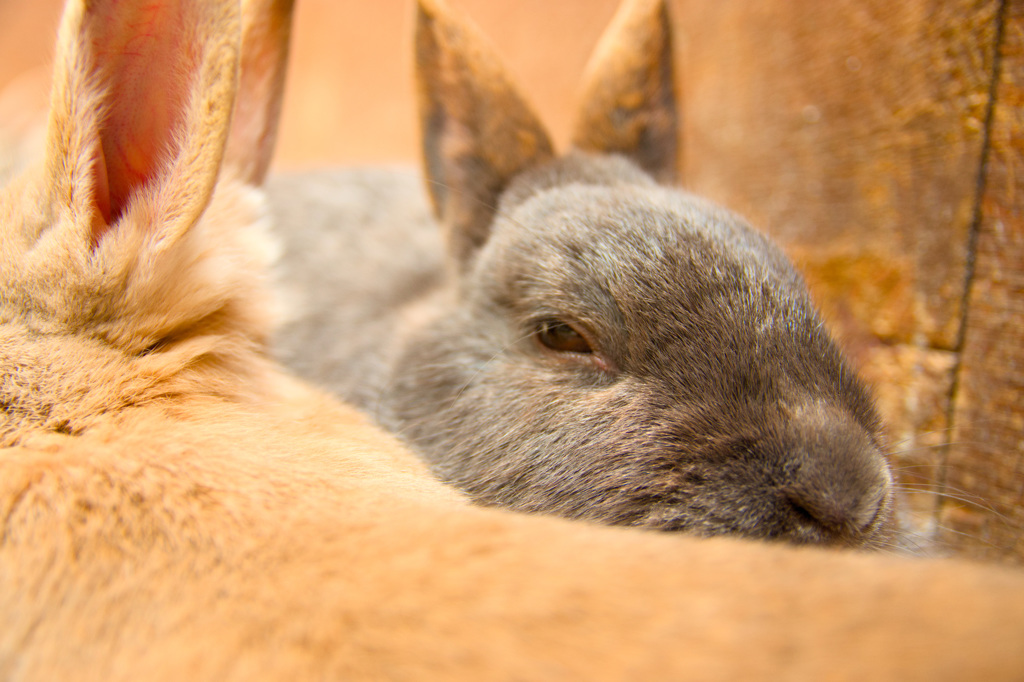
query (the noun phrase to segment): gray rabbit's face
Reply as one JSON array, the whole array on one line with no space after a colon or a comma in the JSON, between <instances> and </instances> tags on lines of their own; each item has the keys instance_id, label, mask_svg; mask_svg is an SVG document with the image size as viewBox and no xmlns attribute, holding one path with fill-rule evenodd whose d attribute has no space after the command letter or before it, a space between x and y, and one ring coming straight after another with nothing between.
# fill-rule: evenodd
<instances>
[{"instance_id":1,"label":"gray rabbit's face","mask_svg":"<svg viewBox=\"0 0 1024 682\"><path fill-rule=\"evenodd\" d=\"M778 249L729 213L692 196L643 181L626 183L617 167L613 184L600 184L600 173L584 173L582 182L572 181L574 160L511 189L493 225L490 238L467 268L451 306L423 331L401 362L395 410L404 432L432 462L437 472L485 503L613 523L712 534L730 533L810 543L870 544L883 542L891 525L891 479L880 446L880 424L867 394L845 363L813 309L801 280ZM419 397L402 405L402 393Z\"/></svg>"}]
</instances>

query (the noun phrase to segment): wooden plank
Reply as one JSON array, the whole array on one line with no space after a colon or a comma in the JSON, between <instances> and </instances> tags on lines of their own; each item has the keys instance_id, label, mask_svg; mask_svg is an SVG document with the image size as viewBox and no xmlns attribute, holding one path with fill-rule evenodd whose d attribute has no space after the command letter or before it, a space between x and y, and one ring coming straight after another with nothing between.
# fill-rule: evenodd
<instances>
[{"instance_id":1,"label":"wooden plank","mask_svg":"<svg viewBox=\"0 0 1024 682\"><path fill-rule=\"evenodd\" d=\"M689 187L738 210L779 240L802 268L830 324L837 331L864 376L876 387L879 403L890 429L896 463L905 482L930 489L942 481L942 444L946 442L970 235L994 60L998 0L838 0L826 3L804 0L751 3L738 0L678 0L678 22L686 37L682 49L684 110L684 180ZM929 493L911 498L925 532L934 521L935 499Z\"/></svg>"},{"instance_id":2,"label":"wooden plank","mask_svg":"<svg viewBox=\"0 0 1024 682\"><path fill-rule=\"evenodd\" d=\"M1024 1L1009 2L1004 24L999 80L992 119L989 152L977 239L976 266L971 283L960 380L955 399L954 436L948 463L948 488L951 494L982 500L980 507L970 503L944 503L941 516L948 541L964 554L1024 562Z\"/></svg>"}]
</instances>

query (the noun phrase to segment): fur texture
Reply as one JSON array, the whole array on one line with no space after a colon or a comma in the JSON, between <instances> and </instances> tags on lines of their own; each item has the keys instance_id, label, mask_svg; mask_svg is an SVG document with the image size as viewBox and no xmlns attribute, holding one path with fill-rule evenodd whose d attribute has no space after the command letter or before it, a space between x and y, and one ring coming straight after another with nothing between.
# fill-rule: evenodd
<instances>
[{"instance_id":1,"label":"fur texture","mask_svg":"<svg viewBox=\"0 0 1024 682\"><path fill-rule=\"evenodd\" d=\"M5 446L0 451L0 675L4 680L511 680L740 679L744 678L1015 679L1024 665L1024 575L995 568L658 535L478 509L428 475L414 456L354 412L291 379L263 357L266 329L258 250L247 249L261 229L256 190L237 178L258 179L262 159L239 159L193 143L224 145L236 88L239 18L233 2L115 4L160 12L150 22L98 0L71 0L61 29L52 126L47 167L0 194L3 242L0 335ZM147 180L124 182L126 207L112 223L98 220L97 192L127 179L81 177L99 169L97 127L118 119L99 116L100 107L146 106L145 100L107 99L105 61L116 53L93 31L97 17L123 25L104 25L144 55L149 42L192 36L178 47L197 59L184 75L187 108ZM267 110L265 101L247 102L244 73L235 115ZM242 26L276 6L247 3ZM112 150L135 149L114 132ZM242 45L251 50L255 34L246 29ZM235 150L267 150L255 142Z\"/></svg>"},{"instance_id":2,"label":"fur texture","mask_svg":"<svg viewBox=\"0 0 1024 682\"><path fill-rule=\"evenodd\" d=\"M281 273L296 311L276 338L281 359L301 373L370 411L382 425L402 436L440 476L482 503L620 525L857 546L888 546L892 540L892 480L883 452L883 431L869 396L826 332L799 275L775 246L729 212L652 179L674 177L676 134L670 26L662 1L638 0L625 3L591 60L575 136L577 148L556 159L545 132L474 27L439 3L420 3L416 49L426 181L443 234L438 236L405 178L306 175L272 181L270 195L286 248Z\"/></svg>"}]
</instances>

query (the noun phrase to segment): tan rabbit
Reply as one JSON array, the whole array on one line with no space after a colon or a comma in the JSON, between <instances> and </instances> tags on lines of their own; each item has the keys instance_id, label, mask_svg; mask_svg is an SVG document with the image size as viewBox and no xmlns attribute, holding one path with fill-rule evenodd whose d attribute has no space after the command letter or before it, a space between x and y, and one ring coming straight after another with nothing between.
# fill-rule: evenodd
<instances>
[{"instance_id":1,"label":"tan rabbit","mask_svg":"<svg viewBox=\"0 0 1024 682\"><path fill-rule=\"evenodd\" d=\"M473 507L421 470L417 459L354 413L287 376L264 357L267 324L259 182L272 146L291 2L233 2L70 0L60 29L46 163L0 194L0 391L4 445L0 452L0 674L3 680L393 680L876 679L1016 679L1024 665L1024 574L954 562L927 562L606 528Z\"/></svg>"},{"instance_id":2,"label":"tan rabbit","mask_svg":"<svg viewBox=\"0 0 1024 682\"><path fill-rule=\"evenodd\" d=\"M426 182L443 234L433 224L409 174L305 175L275 179L269 190L286 248L281 268L294 313L274 342L286 364L366 409L419 452L437 474L486 504L623 525L857 546L891 545L892 485L880 422L870 397L828 335L799 275L775 246L728 212L689 194L655 184L674 179L677 137L670 26L664 1L626 1L591 60L572 152L557 158L546 133L473 25L440 5L422 6L417 18L416 56Z\"/></svg>"}]
</instances>

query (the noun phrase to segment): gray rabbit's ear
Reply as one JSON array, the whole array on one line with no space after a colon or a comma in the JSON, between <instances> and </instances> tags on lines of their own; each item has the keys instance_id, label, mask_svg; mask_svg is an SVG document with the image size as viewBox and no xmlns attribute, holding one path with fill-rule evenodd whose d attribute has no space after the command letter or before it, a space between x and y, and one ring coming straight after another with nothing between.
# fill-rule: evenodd
<instances>
[{"instance_id":1,"label":"gray rabbit's ear","mask_svg":"<svg viewBox=\"0 0 1024 682\"><path fill-rule=\"evenodd\" d=\"M586 70L580 108L574 128L573 145L582 150L626 155L664 184L675 182L677 174L678 115L674 81L673 56L670 19L664 0L625 0L594 51Z\"/></svg>"},{"instance_id":2,"label":"gray rabbit's ear","mask_svg":"<svg viewBox=\"0 0 1024 682\"><path fill-rule=\"evenodd\" d=\"M491 47L477 28L436 0L419 0L416 23L416 74L425 176L435 213L446 229L450 253L462 264L486 241L499 196L514 176L554 156L548 135L531 109L513 86Z\"/></svg>"},{"instance_id":3,"label":"gray rabbit's ear","mask_svg":"<svg viewBox=\"0 0 1024 682\"><path fill-rule=\"evenodd\" d=\"M245 0L241 3L242 43L239 85L234 107L224 165L231 168L239 178L252 185L260 185L264 179L270 164L276 140L288 58L294 0Z\"/></svg>"}]
</instances>

